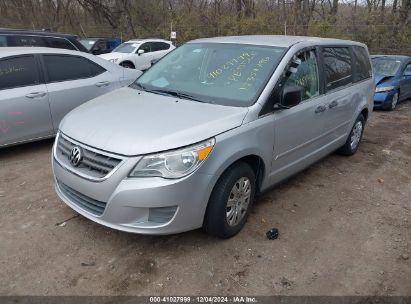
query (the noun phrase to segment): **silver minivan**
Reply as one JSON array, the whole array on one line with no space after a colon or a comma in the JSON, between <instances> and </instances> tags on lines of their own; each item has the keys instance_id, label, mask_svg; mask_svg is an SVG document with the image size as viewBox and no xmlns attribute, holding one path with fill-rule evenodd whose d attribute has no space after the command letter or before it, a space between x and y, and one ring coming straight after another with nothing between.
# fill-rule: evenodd
<instances>
[{"instance_id":1,"label":"silver minivan","mask_svg":"<svg viewBox=\"0 0 411 304\"><path fill-rule=\"evenodd\" d=\"M256 195L303 169L334 151L347 155L353 155L358 149L366 122L373 108L374 82L367 47L361 43L342 40L285 36L243 36L200 39L189 42L167 55L131 85L95 99L70 112L62 121L53 150L53 167L58 195L71 208L93 221L118 230L147 234L171 234L202 227L208 233L223 238L231 237L240 231L245 223Z\"/></svg>"}]
</instances>

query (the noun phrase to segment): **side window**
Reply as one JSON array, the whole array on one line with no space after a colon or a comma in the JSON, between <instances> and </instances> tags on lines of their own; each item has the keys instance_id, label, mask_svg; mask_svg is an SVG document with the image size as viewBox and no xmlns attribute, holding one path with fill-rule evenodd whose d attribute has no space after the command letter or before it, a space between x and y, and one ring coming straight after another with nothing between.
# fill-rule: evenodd
<instances>
[{"instance_id":1,"label":"side window","mask_svg":"<svg viewBox=\"0 0 411 304\"><path fill-rule=\"evenodd\" d=\"M68 39L61 38L47 37L47 42L49 47L54 48L58 48L72 50L77 50L70 41L66 40Z\"/></svg>"},{"instance_id":2,"label":"side window","mask_svg":"<svg viewBox=\"0 0 411 304\"><path fill-rule=\"evenodd\" d=\"M147 53L151 52L151 43L147 42L143 44L139 47L138 51L139 50L144 50L145 53Z\"/></svg>"},{"instance_id":3,"label":"side window","mask_svg":"<svg viewBox=\"0 0 411 304\"><path fill-rule=\"evenodd\" d=\"M326 87L327 91L329 91L352 83L352 75L351 60L350 51L348 47L327 47L323 49L324 66L326 82Z\"/></svg>"},{"instance_id":4,"label":"side window","mask_svg":"<svg viewBox=\"0 0 411 304\"><path fill-rule=\"evenodd\" d=\"M159 51L166 50L170 48L170 45L166 43L162 42L154 42L153 45L153 50L151 51Z\"/></svg>"},{"instance_id":5,"label":"side window","mask_svg":"<svg viewBox=\"0 0 411 304\"><path fill-rule=\"evenodd\" d=\"M93 77L92 73L88 59L76 56L64 55L43 55L44 61L48 75L48 82L57 82L88 78Z\"/></svg>"},{"instance_id":6,"label":"side window","mask_svg":"<svg viewBox=\"0 0 411 304\"><path fill-rule=\"evenodd\" d=\"M89 67L90 65L91 73L92 77L94 77L103 73L106 72L106 69L105 69L99 65L91 61L88 61Z\"/></svg>"},{"instance_id":7,"label":"side window","mask_svg":"<svg viewBox=\"0 0 411 304\"><path fill-rule=\"evenodd\" d=\"M7 36L0 36L0 47L7 47L8 45L7 40Z\"/></svg>"},{"instance_id":8,"label":"side window","mask_svg":"<svg viewBox=\"0 0 411 304\"><path fill-rule=\"evenodd\" d=\"M372 70L368 54L365 48L358 46L353 46L353 60L356 72L354 76L354 82L359 81L370 78L372 74Z\"/></svg>"},{"instance_id":9,"label":"side window","mask_svg":"<svg viewBox=\"0 0 411 304\"><path fill-rule=\"evenodd\" d=\"M411 63L409 63L406 67L403 74L405 76L411 76Z\"/></svg>"},{"instance_id":10,"label":"side window","mask_svg":"<svg viewBox=\"0 0 411 304\"><path fill-rule=\"evenodd\" d=\"M94 49L98 49L100 51L107 51L108 49L108 45L107 41L99 41L94 47Z\"/></svg>"},{"instance_id":11,"label":"side window","mask_svg":"<svg viewBox=\"0 0 411 304\"><path fill-rule=\"evenodd\" d=\"M13 46L23 46L38 47L42 47L46 46L46 44L43 38L44 37L34 36L11 36L10 38L12 47Z\"/></svg>"},{"instance_id":12,"label":"side window","mask_svg":"<svg viewBox=\"0 0 411 304\"><path fill-rule=\"evenodd\" d=\"M301 88L302 96L302 101L306 100L319 95L320 88L319 81L319 75L317 58L315 50L309 50L296 55L288 72L291 73L287 79L284 84L284 90L288 87L296 87Z\"/></svg>"},{"instance_id":13,"label":"side window","mask_svg":"<svg viewBox=\"0 0 411 304\"><path fill-rule=\"evenodd\" d=\"M8 89L27 86L39 84L39 80L37 67L36 62L34 56L23 56L19 57L16 57L5 59L0 60L0 90Z\"/></svg>"}]
</instances>

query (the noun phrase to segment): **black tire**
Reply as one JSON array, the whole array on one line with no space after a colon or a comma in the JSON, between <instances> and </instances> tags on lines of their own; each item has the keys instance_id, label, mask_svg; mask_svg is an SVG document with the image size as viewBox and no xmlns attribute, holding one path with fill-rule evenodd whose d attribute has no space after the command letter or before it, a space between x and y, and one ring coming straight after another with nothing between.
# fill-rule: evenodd
<instances>
[{"instance_id":1,"label":"black tire","mask_svg":"<svg viewBox=\"0 0 411 304\"><path fill-rule=\"evenodd\" d=\"M388 107L387 108L388 111L392 111L395 110L396 107L399 102L399 93L397 90L393 96L393 97Z\"/></svg>"},{"instance_id":2,"label":"black tire","mask_svg":"<svg viewBox=\"0 0 411 304\"><path fill-rule=\"evenodd\" d=\"M203 225L203 230L207 233L214 236L225 239L234 236L242 229L246 222L254 200L256 181L254 170L246 163L240 162L235 164L225 171L216 183L209 200ZM246 211L242 213L239 208L242 218L234 225L230 225L227 216L227 210L232 208L226 206L234 186L243 178L249 179L251 188L250 191L251 192ZM235 207L232 209L234 213Z\"/></svg>"},{"instance_id":3,"label":"black tire","mask_svg":"<svg viewBox=\"0 0 411 304\"><path fill-rule=\"evenodd\" d=\"M124 62L120 64L122 67L131 69L135 69L135 66L130 62Z\"/></svg>"},{"instance_id":4,"label":"black tire","mask_svg":"<svg viewBox=\"0 0 411 304\"><path fill-rule=\"evenodd\" d=\"M350 133L345 144L338 150L337 149L337 153L348 156L355 154L359 147L361 142L365 125L365 120L364 115L360 114L354 124L353 128L352 128ZM352 140L355 130L356 127L358 123L361 123L361 131L358 143L357 144L353 146L352 144Z\"/></svg>"}]
</instances>

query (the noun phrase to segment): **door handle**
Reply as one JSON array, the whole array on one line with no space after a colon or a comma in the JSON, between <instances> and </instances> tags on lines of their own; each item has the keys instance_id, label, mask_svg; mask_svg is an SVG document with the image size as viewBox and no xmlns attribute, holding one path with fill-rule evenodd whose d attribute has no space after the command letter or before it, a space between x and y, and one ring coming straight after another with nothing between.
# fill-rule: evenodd
<instances>
[{"instance_id":1,"label":"door handle","mask_svg":"<svg viewBox=\"0 0 411 304\"><path fill-rule=\"evenodd\" d=\"M322 105L320 106L319 106L315 109L315 113L317 114L325 111L326 109L326 107Z\"/></svg>"},{"instance_id":2,"label":"door handle","mask_svg":"<svg viewBox=\"0 0 411 304\"><path fill-rule=\"evenodd\" d=\"M327 106L331 109L338 106L338 102L339 101L335 100L331 102L331 103Z\"/></svg>"},{"instance_id":3,"label":"door handle","mask_svg":"<svg viewBox=\"0 0 411 304\"><path fill-rule=\"evenodd\" d=\"M43 97L46 96L47 93L45 92L33 92L31 93L30 93L24 96L26 96L26 97L31 99L39 97Z\"/></svg>"},{"instance_id":4,"label":"door handle","mask_svg":"<svg viewBox=\"0 0 411 304\"><path fill-rule=\"evenodd\" d=\"M111 83L108 81L101 81L103 82L99 82L95 84L98 88L99 87L107 86Z\"/></svg>"}]
</instances>

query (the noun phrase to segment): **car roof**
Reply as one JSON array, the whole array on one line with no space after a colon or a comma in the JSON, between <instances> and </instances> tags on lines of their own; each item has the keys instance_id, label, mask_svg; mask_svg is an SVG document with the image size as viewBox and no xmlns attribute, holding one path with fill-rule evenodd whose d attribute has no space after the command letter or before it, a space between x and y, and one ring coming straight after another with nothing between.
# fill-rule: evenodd
<instances>
[{"instance_id":1,"label":"car roof","mask_svg":"<svg viewBox=\"0 0 411 304\"><path fill-rule=\"evenodd\" d=\"M61 54L78 55L82 54L80 55L89 54L87 53L81 52L74 50L70 50L57 48L37 47L0 47L0 58L19 55L46 53Z\"/></svg>"},{"instance_id":2,"label":"car roof","mask_svg":"<svg viewBox=\"0 0 411 304\"><path fill-rule=\"evenodd\" d=\"M309 42L316 45L338 44L339 45L355 45L366 46L363 44L358 42L338 39L301 36L272 35L271 35L249 35L245 36L233 36L221 37L205 38L193 40L188 43L225 43L248 44L284 47L290 47L296 44L304 42Z\"/></svg>"},{"instance_id":3,"label":"car roof","mask_svg":"<svg viewBox=\"0 0 411 304\"><path fill-rule=\"evenodd\" d=\"M70 38L77 37L76 35L61 33L49 31L33 30L10 29L8 28L0 28L0 34L12 34L10 35L18 34L42 36L50 36L59 37Z\"/></svg>"},{"instance_id":4,"label":"car roof","mask_svg":"<svg viewBox=\"0 0 411 304\"><path fill-rule=\"evenodd\" d=\"M83 37L79 39L81 40L88 39L86 40L91 39L95 40L102 39L121 39L117 37Z\"/></svg>"},{"instance_id":5,"label":"car roof","mask_svg":"<svg viewBox=\"0 0 411 304\"><path fill-rule=\"evenodd\" d=\"M385 57L391 59L403 61L404 60L411 59L411 57L410 56L400 55L391 55L375 54L377 55L372 55L369 57L374 58L378 58Z\"/></svg>"},{"instance_id":6,"label":"car roof","mask_svg":"<svg viewBox=\"0 0 411 304\"><path fill-rule=\"evenodd\" d=\"M136 42L140 43L148 41L154 41L165 42L169 43L171 42L164 39L156 38L146 38L142 39L132 39L124 42L129 43L138 43Z\"/></svg>"}]
</instances>

